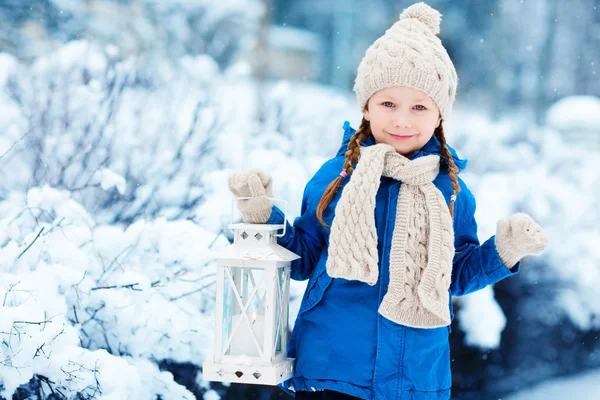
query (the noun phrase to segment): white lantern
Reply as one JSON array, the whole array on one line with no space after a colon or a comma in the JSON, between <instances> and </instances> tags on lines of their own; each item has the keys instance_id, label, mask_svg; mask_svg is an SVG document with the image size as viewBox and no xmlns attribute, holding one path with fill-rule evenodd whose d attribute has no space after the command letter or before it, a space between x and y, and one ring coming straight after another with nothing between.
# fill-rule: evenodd
<instances>
[{"instance_id":1,"label":"white lantern","mask_svg":"<svg viewBox=\"0 0 600 400\"><path fill-rule=\"evenodd\" d=\"M290 262L300 257L277 244L277 231L283 228L285 233L285 225L257 224L228 224L234 235L234 243L217 254L216 295L216 320L214 346L212 357L203 363L203 380L268 385L276 385L292 377L294 368L294 359L287 356Z\"/></svg>"}]
</instances>

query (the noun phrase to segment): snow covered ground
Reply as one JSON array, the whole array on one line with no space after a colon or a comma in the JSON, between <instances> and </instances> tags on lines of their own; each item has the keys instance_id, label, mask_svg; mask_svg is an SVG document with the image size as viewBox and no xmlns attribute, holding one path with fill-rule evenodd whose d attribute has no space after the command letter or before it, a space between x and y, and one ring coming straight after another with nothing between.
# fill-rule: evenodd
<instances>
[{"instance_id":1,"label":"snow covered ground","mask_svg":"<svg viewBox=\"0 0 600 400\"><path fill-rule=\"evenodd\" d=\"M571 377L559 378L546 383L539 384L532 388L520 392L517 394L513 395L501 400L563 400L567 399L580 400L596 400L600 399L600 370L596 370Z\"/></svg>"}]
</instances>

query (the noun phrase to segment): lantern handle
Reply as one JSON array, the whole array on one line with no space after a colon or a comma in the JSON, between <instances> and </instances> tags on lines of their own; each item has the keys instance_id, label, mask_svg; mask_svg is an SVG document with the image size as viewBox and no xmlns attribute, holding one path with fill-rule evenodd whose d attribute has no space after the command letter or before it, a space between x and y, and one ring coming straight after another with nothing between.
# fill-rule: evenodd
<instances>
[{"instance_id":1,"label":"lantern handle","mask_svg":"<svg viewBox=\"0 0 600 400\"><path fill-rule=\"evenodd\" d=\"M275 234L275 237L280 237L285 236L286 232L287 222L287 213L288 201L283 199L278 199L270 197L266 197L267 199L275 201L280 201L285 203L284 210L283 230L283 234ZM250 199L254 197L233 197L231 204L232 206L232 210L231 214L230 223L233 223L233 217L235 210L235 204L237 200L241 200Z\"/></svg>"}]
</instances>

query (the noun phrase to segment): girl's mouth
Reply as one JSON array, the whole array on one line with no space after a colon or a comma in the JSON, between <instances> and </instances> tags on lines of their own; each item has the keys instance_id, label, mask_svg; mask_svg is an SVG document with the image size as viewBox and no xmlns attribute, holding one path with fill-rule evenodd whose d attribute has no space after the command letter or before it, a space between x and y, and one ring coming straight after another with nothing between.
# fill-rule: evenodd
<instances>
[{"instance_id":1,"label":"girl's mouth","mask_svg":"<svg viewBox=\"0 0 600 400\"><path fill-rule=\"evenodd\" d=\"M396 140L406 140L411 138L416 135L397 135L389 133L388 134L394 138Z\"/></svg>"}]
</instances>

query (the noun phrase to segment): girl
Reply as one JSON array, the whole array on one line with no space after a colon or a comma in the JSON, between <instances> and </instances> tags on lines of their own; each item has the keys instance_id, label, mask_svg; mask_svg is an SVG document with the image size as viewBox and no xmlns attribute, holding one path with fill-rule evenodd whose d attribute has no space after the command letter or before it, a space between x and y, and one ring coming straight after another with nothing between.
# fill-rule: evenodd
<instances>
[{"instance_id":1,"label":"girl","mask_svg":"<svg viewBox=\"0 0 600 400\"><path fill-rule=\"evenodd\" d=\"M245 221L250 223L287 224L286 235L278 240L281 245L301 256L291 267L291 279L309 280L290 340L288 355L296 359L294 376L280 386L298 399L449 399L451 384L450 358L448 337L453 316L451 297L471 293L517 273L523 256L541 253L548 243L544 232L528 215L520 213L498 221L496 235L482 244L478 241L474 197L458 174L467 165L446 142L443 125L455 98L457 78L453 64L439 38L440 13L423 3L417 3L405 10L395 24L369 48L359 66L354 88L364 118L357 132L345 122L343 146L336 157L326 162L307 184L303 197L301 213L292 226L284 220L283 213L272 202L271 176L257 169L233 174L229 178L229 187L235 196L252 198L237 200Z\"/></svg>"}]
</instances>

